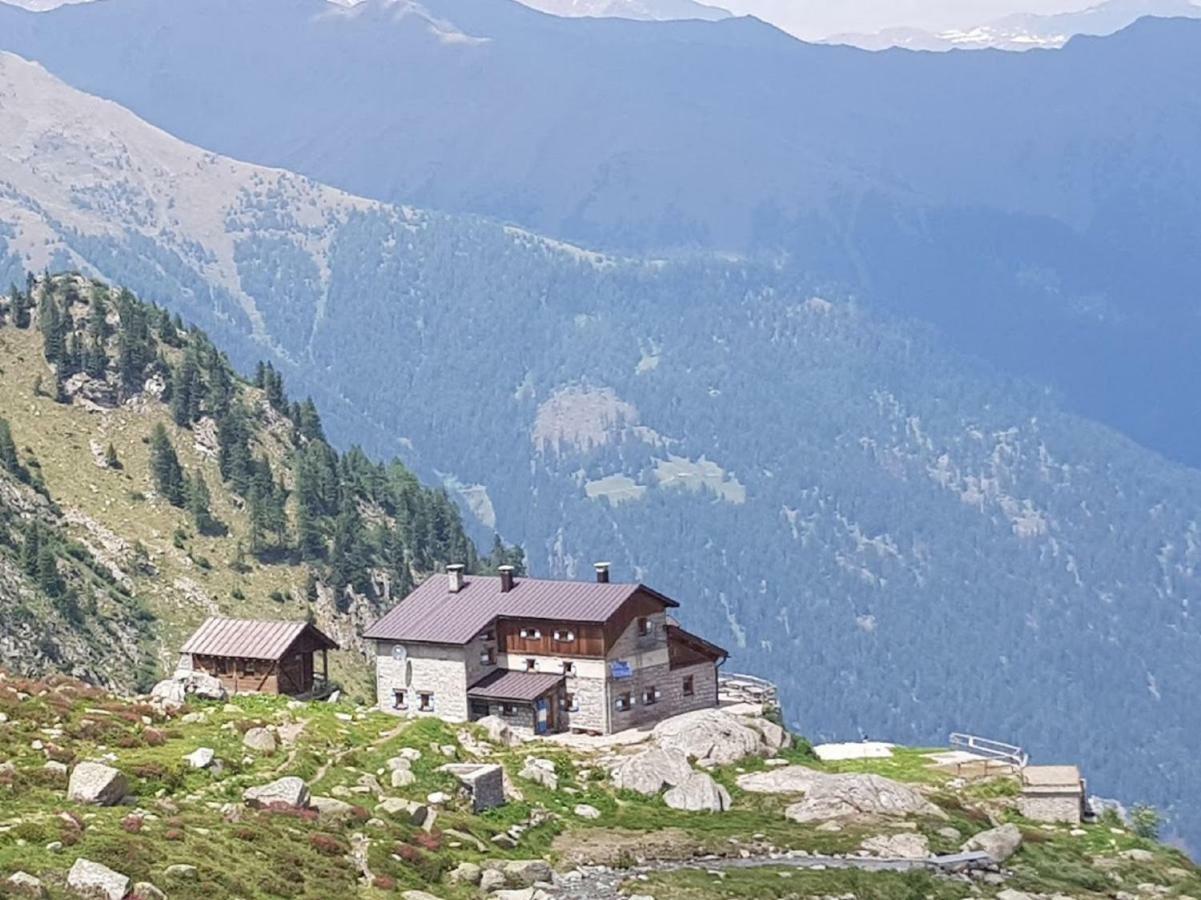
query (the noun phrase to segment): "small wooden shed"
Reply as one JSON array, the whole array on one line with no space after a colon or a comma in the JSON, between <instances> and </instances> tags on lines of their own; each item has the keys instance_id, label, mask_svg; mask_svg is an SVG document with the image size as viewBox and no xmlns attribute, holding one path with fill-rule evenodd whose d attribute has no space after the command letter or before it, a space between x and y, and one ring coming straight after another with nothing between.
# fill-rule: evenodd
<instances>
[{"instance_id":1,"label":"small wooden shed","mask_svg":"<svg viewBox=\"0 0 1201 900\"><path fill-rule=\"evenodd\" d=\"M250 620L211 617L205 621L181 648L181 653L190 660L192 668L216 676L230 693L256 693L298 695L310 693L316 684L328 681L328 651L339 649L339 645L309 622ZM321 651L320 671L315 665L315 655Z\"/></svg>"}]
</instances>

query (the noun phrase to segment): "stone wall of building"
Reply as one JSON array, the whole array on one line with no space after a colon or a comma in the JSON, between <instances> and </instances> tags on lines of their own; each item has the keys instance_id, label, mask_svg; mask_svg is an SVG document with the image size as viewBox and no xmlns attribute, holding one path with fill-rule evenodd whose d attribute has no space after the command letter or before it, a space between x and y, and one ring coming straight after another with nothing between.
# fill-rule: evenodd
<instances>
[{"instance_id":1,"label":"stone wall of building","mask_svg":"<svg viewBox=\"0 0 1201 900\"><path fill-rule=\"evenodd\" d=\"M514 704L511 712L504 712L504 704L498 701L489 701L488 706L489 715L499 717L513 729L520 730L525 733L532 733L535 726L535 718L532 704Z\"/></svg>"},{"instance_id":2,"label":"stone wall of building","mask_svg":"<svg viewBox=\"0 0 1201 900\"><path fill-rule=\"evenodd\" d=\"M440 645L406 644L407 657L403 662L393 657L393 642L378 641L376 658L377 670L377 706L383 711L399 715L434 715L450 721L466 721L468 716L467 697L467 669L464 647ZM433 709L429 711L419 709L419 694L424 691L434 693ZM395 690L406 690L407 709L396 709L393 701Z\"/></svg>"},{"instance_id":3,"label":"stone wall of building","mask_svg":"<svg viewBox=\"0 0 1201 900\"><path fill-rule=\"evenodd\" d=\"M564 711L565 730L575 729L585 731L608 732L610 719L608 704L607 681L603 674L599 677L586 677L582 675L566 678L566 691L573 696L577 709Z\"/></svg>"},{"instance_id":4,"label":"stone wall of building","mask_svg":"<svg viewBox=\"0 0 1201 900\"><path fill-rule=\"evenodd\" d=\"M1048 823L1080 824L1082 809L1082 794L1075 793L1052 794L1048 793L1022 794L1018 800L1018 809L1021 815L1034 821Z\"/></svg>"}]
</instances>

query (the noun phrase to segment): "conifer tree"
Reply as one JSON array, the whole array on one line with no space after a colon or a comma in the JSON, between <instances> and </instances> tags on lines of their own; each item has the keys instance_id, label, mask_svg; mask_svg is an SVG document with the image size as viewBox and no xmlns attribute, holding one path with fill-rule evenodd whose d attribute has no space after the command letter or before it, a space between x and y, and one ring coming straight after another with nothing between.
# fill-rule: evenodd
<instances>
[{"instance_id":1,"label":"conifer tree","mask_svg":"<svg viewBox=\"0 0 1201 900\"><path fill-rule=\"evenodd\" d=\"M151 469L157 491L175 506L183 506L186 499L184 477L178 458L164 426L158 422L153 432L151 442Z\"/></svg>"},{"instance_id":2,"label":"conifer tree","mask_svg":"<svg viewBox=\"0 0 1201 900\"><path fill-rule=\"evenodd\" d=\"M23 477L24 471L19 458L15 442L12 436L10 424L6 419L0 417L0 466L15 476Z\"/></svg>"},{"instance_id":3,"label":"conifer tree","mask_svg":"<svg viewBox=\"0 0 1201 900\"><path fill-rule=\"evenodd\" d=\"M197 472L187 483L187 509L192 516L199 533L210 536L221 533L224 529L212 514L211 509L211 494L201 473Z\"/></svg>"}]
</instances>

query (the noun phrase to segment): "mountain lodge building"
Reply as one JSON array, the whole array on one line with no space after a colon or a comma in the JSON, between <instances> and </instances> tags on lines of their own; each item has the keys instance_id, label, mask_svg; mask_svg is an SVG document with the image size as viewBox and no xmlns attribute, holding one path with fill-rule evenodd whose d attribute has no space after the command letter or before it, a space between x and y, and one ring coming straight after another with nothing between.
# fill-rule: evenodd
<instances>
[{"instance_id":1,"label":"mountain lodge building","mask_svg":"<svg viewBox=\"0 0 1201 900\"><path fill-rule=\"evenodd\" d=\"M462 565L448 565L446 575L430 577L363 634L376 642L378 708L399 715L434 715L450 721L474 721L490 715L502 717L511 727L529 733L576 731L610 733L718 704L717 669L729 655L725 650L680 628L667 614L679 603L643 585L610 583L608 564L598 563L595 583L517 578L512 567L501 567L498 576L466 575Z\"/></svg>"}]
</instances>

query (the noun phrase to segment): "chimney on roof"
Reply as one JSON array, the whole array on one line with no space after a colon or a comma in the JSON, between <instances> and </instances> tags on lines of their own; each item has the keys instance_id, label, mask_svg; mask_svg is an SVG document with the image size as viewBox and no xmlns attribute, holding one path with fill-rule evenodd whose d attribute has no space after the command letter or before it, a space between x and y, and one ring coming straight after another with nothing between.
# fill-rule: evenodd
<instances>
[{"instance_id":1,"label":"chimney on roof","mask_svg":"<svg viewBox=\"0 0 1201 900\"><path fill-rule=\"evenodd\" d=\"M596 583L609 583L610 579L610 568L611 564L608 562L598 562L593 564L596 572Z\"/></svg>"},{"instance_id":2,"label":"chimney on roof","mask_svg":"<svg viewBox=\"0 0 1201 900\"><path fill-rule=\"evenodd\" d=\"M504 593L511 591L514 585L514 576L515 568L511 565L503 565L498 567L500 579L500 590Z\"/></svg>"},{"instance_id":3,"label":"chimney on roof","mask_svg":"<svg viewBox=\"0 0 1201 900\"><path fill-rule=\"evenodd\" d=\"M464 574L465 566L462 564L451 564L446 566L448 577L448 588L450 593L457 593L461 591L464 586Z\"/></svg>"}]
</instances>

